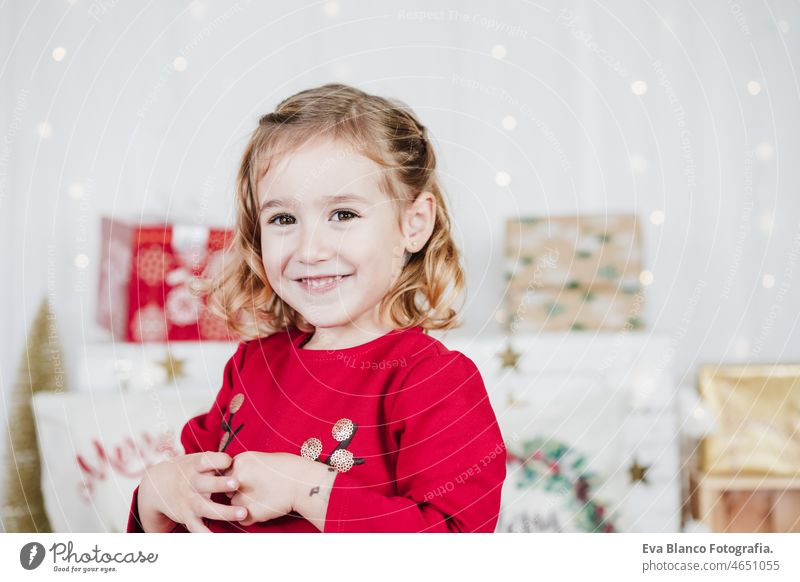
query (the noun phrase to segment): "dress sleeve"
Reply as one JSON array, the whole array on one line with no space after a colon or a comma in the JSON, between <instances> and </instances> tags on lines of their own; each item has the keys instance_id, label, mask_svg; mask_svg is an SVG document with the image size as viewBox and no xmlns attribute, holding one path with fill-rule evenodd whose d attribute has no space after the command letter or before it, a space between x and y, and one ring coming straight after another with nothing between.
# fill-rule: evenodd
<instances>
[{"instance_id":1,"label":"dress sleeve","mask_svg":"<svg viewBox=\"0 0 800 582\"><path fill-rule=\"evenodd\" d=\"M138 493L139 487L138 484L133 493L131 507L130 507L126 533L144 533L144 532L138 510Z\"/></svg>"},{"instance_id":2,"label":"dress sleeve","mask_svg":"<svg viewBox=\"0 0 800 582\"><path fill-rule=\"evenodd\" d=\"M396 484L398 496L386 496L368 489L355 475L340 472L335 478L329 501L324 528L324 532L494 532L497 523L502 485L506 475L506 451L503 439L483 381L475 364L458 351L422 360L408 375L404 383L388 404L388 429L396 434Z\"/></svg>"},{"instance_id":3,"label":"dress sleeve","mask_svg":"<svg viewBox=\"0 0 800 582\"><path fill-rule=\"evenodd\" d=\"M231 400L236 377L240 374L242 368L246 343L241 342L235 353L226 364L223 375L222 386L209 412L201 414L190 419L184 426L181 433L181 443L186 455L204 451L218 451L222 433L221 426L224 414Z\"/></svg>"},{"instance_id":4,"label":"dress sleeve","mask_svg":"<svg viewBox=\"0 0 800 582\"><path fill-rule=\"evenodd\" d=\"M228 360L223 373L222 386L210 410L192 418L184 426L181 433L181 443L186 455L204 451L218 451L222 434L221 427L224 412L230 402L234 385L234 378L238 376L243 366L244 354L247 343L241 342L233 356ZM126 533L144 533L138 511L138 496L139 486L134 490ZM187 531L183 526L179 525L173 532Z\"/></svg>"}]
</instances>

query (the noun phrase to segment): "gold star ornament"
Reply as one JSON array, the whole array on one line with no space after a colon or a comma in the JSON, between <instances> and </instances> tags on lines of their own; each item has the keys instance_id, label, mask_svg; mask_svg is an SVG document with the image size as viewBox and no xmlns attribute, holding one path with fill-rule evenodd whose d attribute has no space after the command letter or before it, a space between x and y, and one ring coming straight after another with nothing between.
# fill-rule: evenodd
<instances>
[{"instance_id":1,"label":"gold star ornament","mask_svg":"<svg viewBox=\"0 0 800 582\"><path fill-rule=\"evenodd\" d=\"M173 380L186 377L184 367L186 360L173 357L171 353L168 352L165 358L161 360L157 360L156 362L159 366L163 367L166 373L166 382L172 382Z\"/></svg>"},{"instance_id":2,"label":"gold star ornament","mask_svg":"<svg viewBox=\"0 0 800 582\"><path fill-rule=\"evenodd\" d=\"M501 358L502 368L511 368L518 371L518 364L521 354L515 351L514 350L509 342L506 347L504 351L499 352L497 355Z\"/></svg>"},{"instance_id":3,"label":"gold star ornament","mask_svg":"<svg viewBox=\"0 0 800 582\"><path fill-rule=\"evenodd\" d=\"M633 463L629 468L630 477L632 483L642 482L648 484L646 477L647 472L651 466L649 465L640 465L635 457Z\"/></svg>"}]
</instances>

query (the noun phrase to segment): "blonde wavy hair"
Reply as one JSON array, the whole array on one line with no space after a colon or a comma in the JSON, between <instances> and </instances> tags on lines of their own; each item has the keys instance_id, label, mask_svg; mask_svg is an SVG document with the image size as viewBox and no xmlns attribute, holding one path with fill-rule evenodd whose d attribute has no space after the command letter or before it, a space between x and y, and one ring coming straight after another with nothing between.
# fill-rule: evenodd
<instances>
[{"instance_id":1,"label":"blonde wavy hair","mask_svg":"<svg viewBox=\"0 0 800 582\"><path fill-rule=\"evenodd\" d=\"M465 287L460 254L451 236L450 219L436 171L436 158L426 130L407 105L398 100L372 95L345 84L327 84L297 93L282 101L273 112L262 116L245 149L238 173L236 191L237 213L235 233L225 252L223 269L216 278L200 283L201 293L208 295L209 310L224 320L230 330L246 338L260 337L293 326L307 332L315 328L297 311L281 299L268 283L261 255L259 209L256 185L276 158L298 149L309 140L325 136L349 144L354 150L382 167L381 188L401 208L404 203L412 203L421 192L430 191L436 199L435 223L431 237L423 247L414 253L406 253L406 262L400 275L379 306L380 314L399 328L421 325L425 330L454 328L462 324L452 306Z\"/></svg>"}]
</instances>

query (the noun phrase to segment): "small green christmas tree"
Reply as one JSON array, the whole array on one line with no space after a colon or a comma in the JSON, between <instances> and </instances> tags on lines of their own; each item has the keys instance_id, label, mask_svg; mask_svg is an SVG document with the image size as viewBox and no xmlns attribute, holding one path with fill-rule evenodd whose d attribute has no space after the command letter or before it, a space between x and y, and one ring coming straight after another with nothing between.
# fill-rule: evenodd
<instances>
[{"instance_id":1,"label":"small green christmas tree","mask_svg":"<svg viewBox=\"0 0 800 582\"><path fill-rule=\"evenodd\" d=\"M9 438L6 456L6 478L5 497L2 509L3 523L6 532L27 532L48 533L52 530L45 511L41 485L41 472L31 395L38 392L62 392L65 388L65 377L62 351L55 326L55 318L46 299L41 304L29 334L26 349L21 358L17 381L11 396L8 429Z\"/></svg>"}]
</instances>

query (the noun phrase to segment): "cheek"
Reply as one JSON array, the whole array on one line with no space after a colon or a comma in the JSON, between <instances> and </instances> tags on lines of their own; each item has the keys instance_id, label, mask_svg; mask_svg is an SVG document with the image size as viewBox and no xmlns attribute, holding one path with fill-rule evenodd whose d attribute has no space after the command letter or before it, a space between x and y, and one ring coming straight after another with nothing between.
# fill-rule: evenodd
<instances>
[{"instance_id":1,"label":"cheek","mask_svg":"<svg viewBox=\"0 0 800 582\"><path fill-rule=\"evenodd\" d=\"M262 234L261 241L261 260L268 277L276 277L280 275L282 261L281 250L279 244Z\"/></svg>"},{"instance_id":2,"label":"cheek","mask_svg":"<svg viewBox=\"0 0 800 582\"><path fill-rule=\"evenodd\" d=\"M266 275L269 282L274 285L274 280L278 272L275 266L274 260L269 253L266 253L262 248L262 264Z\"/></svg>"},{"instance_id":3,"label":"cheek","mask_svg":"<svg viewBox=\"0 0 800 582\"><path fill-rule=\"evenodd\" d=\"M404 248L401 240L395 240L391 233L385 231L373 233L369 239L369 243L349 247L359 249L358 256L358 264L367 270L367 276L387 284L399 275L404 265Z\"/></svg>"},{"instance_id":4,"label":"cheek","mask_svg":"<svg viewBox=\"0 0 800 582\"><path fill-rule=\"evenodd\" d=\"M403 256L399 245L386 242L381 247L381 264L380 269L384 276L385 277L395 277L402 268L402 262Z\"/></svg>"},{"instance_id":5,"label":"cheek","mask_svg":"<svg viewBox=\"0 0 800 582\"><path fill-rule=\"evenodd\" d=\"M400 276L405 265L406 258L405 253L405 248L401 242L399 242L391 247L391 276L393 280Z\"/></svg>"}]
</instances>

